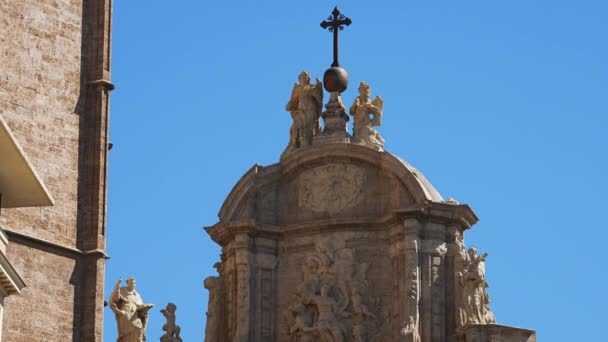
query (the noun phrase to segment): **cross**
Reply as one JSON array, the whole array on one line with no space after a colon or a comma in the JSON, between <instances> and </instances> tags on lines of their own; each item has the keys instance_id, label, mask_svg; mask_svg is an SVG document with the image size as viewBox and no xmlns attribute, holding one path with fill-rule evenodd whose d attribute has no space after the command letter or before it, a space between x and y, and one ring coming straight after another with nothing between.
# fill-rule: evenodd
<instances>
[{"instance_id":1,"label":"cross","mask_svg":"<svg viewBox=\"0 0 608 342\"><path fill-rule=\"evenodd\" d=\"M320 25L323 29L329 28L329 32L333 32L333 55L334 59L331 67L339 67L338 58L338 32L344 29L344 25L348 26L352 23L351 19L345 16L338 10L336 6L332 12L332 16L328 17L327 21L323 21Z\"/></svg>"}]
</instances>

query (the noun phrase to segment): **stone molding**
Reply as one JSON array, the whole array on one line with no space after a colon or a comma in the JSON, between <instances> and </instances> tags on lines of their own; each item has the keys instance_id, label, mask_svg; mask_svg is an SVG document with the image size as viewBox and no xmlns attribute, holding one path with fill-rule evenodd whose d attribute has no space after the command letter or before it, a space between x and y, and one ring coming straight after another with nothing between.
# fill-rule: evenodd
<instances>
[{"instance_id":1,"label":"stone molding","mask_svg":"<svg viewBox=\"0 0 608 342\"><path fill-rule=\"evenodd\" d=\"M536 332L532 330L496 324L474 324L459 328L456 337L456 342L536 342Z\"/></svg>"},{"instance_id":2,"label":"stone molding","mask_svg":"<svg viewBox=\"0 0 608 342\"><path fill-rule=\"evenodd\" d=\"M82 256L95 255L99 258L107 259L111 258L106 254L106 251L101 249L85 250L81 250L76 248L63 245L59 243L54 242L44 239L33 236L20 233L3 227L4 232L6 232L8 237L11 242L19 243L18 239L21 239L33 244L40 246L44 246L48 247L77 256Z\"/></svg>"},{"instance_id":3,"label":"stone molding","mask_svg":"<svg viewBox=\"0 0 608 342\"><path fill-rule=\"evenodd\" d=\"M321 166L330 163L343 163L368 165L383 170L395 176L408 192L412 202L419 204L427 202L434 202L441 203L443 199L421 173L402 160L387 152L381 152L362 146L351 144L329 144L316 146L299 148L280 162L266 167L256 164L245 173L233 188L223 204L218 216L222 220L234 220L238 210L250 197L252 193L279 178L290 179L315 166Z\"/></svg>"}]
</instances>

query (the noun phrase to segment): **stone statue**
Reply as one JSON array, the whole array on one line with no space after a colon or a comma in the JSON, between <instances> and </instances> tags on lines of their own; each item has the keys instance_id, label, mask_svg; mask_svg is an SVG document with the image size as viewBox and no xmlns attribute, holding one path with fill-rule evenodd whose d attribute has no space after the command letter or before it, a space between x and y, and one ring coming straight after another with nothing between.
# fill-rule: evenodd
<instances>
[{"instance_id":1,"label":"stone statue","mask_svg":"<svg viewBox=\"0 0 608 342\"><path fill-rule=\"evenodd\" d=\"M486 290L488 287L485 276L485 260L488 254L486 253L481 256L477 256L477 249L473 247L468 249L465 270L458 275L461 290L460 325L474 324L488 324L495 323L495 318L488 305L490 300L489 296Z\"/></svg>"},{"instance_id":2,"label":"stone statue","mask_svg":"<svg viewBox=\"0 0 608 342\"><path fill-rule=\"evenodd\" d=\"M320 80L317 77L315 86L311 84L309 74L304 71L298 76L299 83L294 84L290 100L286 106L286 110L290 112L293 122L290 131L290 139L289 144L281 157L285 157L296 149L300 147L311 145L314 136L320 133L321 129L319 121L322 112L323 90Z\"/></svg>"},{"instance_id":3,"label":"stone statue","mask_svg":"<svg viewBox=\"0 0 608 342\"><path fill-rule=\"evenodd\" d=\"M378 95L372 102L371 97L371 89L367 83L361 81L359 88L359 95L355 100L350 109L350 115L354 117L353 132L353 143L362 145L379 150L383 150L384 141L380 134L372 127L381 125L381 121L383 109L383 100ZM371 114L374 118L369 118Z\"/></svg>"},{"instance_id":4,"label":"stone statue","mask_svg":"<svg viewBox=\"0 0 608 342\"><path fill-rule=\"evenodd\" d=\"M209 291L209 295L205 333L205 342L219 342L220 308L220 283L221 285L219 277L211 276L204 279L204 287ZM214 267L221 273L222 263L214 263Z\"/></svg>"},{"instance_id":5,"label":"stone statue","mask_svg":"<svg viewBox=\"0 0 608 342\"><path fill-rule=\"evenodd\" d=\"M182 340L179 335L180 335L181 328L175 324L176 318L175 312L176 310L176 305L172 303L169 303L166 308L160 310L167 320L166 324L162 328L162 330L165 331L165 334L161 336L160 341L163 342L182 342Z\"/></svg>"},{"instance_id":6,"label":"stone statue","mask_svg":"<svg viewBox=\"0 0 608 342\"><path fill-rule=\"evenodd\" d=\"M118 327L118 335L117 342L142 342L146 340L145 335L145 331L148 319L148 310L155 306L152 304L144 304L140 295L135 289L136 281L133 277L126 280L127 286L121 288L122 278L118 280L113 291L110 296L109 303L110 307L115 314Z\"/></svg>"}]
</instances>

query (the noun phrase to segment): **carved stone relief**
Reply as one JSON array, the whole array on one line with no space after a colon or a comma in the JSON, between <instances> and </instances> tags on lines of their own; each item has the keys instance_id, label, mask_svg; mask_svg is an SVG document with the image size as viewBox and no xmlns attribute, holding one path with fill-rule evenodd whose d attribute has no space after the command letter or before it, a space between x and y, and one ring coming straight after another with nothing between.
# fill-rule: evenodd
<instances>
[{"instance_id":1,"label":"carved stone relief","mask_svg":"<svg viewBox=\"0 0 608 342\"><path fill-rule=\"evenodd\" d=\"M250 327L249 321L250 313L250 280L251 274L249 258L249 251L236 251L236 269L237 283L236 300L237 304L236 317L236 331L232 342L245 342L249 341Z\"/></svg>"},{"instance_id":2,"label":"carved stone relief","mask_svg":"<svg viewBox=\"0 0 608 342\"><path fill-rule=\"evenodd\" d=\"M304 172L299 178L299 184L298 203L299 207L309 209L315 212L327 212L331 214L337 213L347 208L353 207L361 202L363 198L364 192L363 188L366 180L366 174L364 169L351 164L344 164L334 163L315 168Z\"/></svg>"},{"instance_id":3,"label":"carved stone relief","mask_svg":"<svg viewBox=\"0 0 608 342\"><path fill-rule=\"evenodd\" d=\"M420 342L420 324L419 309L420 289L418 265L418 257L419 251L417 235L417 231L411 231L406 244L406 250L407 270L410 270L406 280L407 292L406 302L407 312L407 317L401 332L407 342Z\"/></svg>"},{"instance_id":4,"label":"carved stone relief","mask_svg":"<svg viewBox=\"0 0 608 342\"><path fill-rule=\"evenodd\" d=\"M331 342L354 341L382 341L383 325L387 325L388 318L380 312L379 299L371 297L367 276L369 263L356 261L354 249L342 247L332 240L324 240L316 243L314 252L306 256L302 265L303 281L295 288L288 305L287 309L284 313L287 323L287 334L291 341L326 341Z\"/></svg>"}]
</instances>

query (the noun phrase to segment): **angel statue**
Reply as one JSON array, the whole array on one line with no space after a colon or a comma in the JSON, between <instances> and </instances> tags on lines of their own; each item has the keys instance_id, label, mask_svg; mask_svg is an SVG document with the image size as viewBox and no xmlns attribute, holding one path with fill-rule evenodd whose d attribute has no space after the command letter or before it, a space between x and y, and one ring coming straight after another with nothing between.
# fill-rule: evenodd
<instances>
[{"instance_id":1,"label":"angel statue","mask_svg":"<svg viewBox=\"0 0 608 342\"><path fill-rule=\"evenodd\" d=\"M371 89L367 83L361 81L359 88L359 95L353 104L350 109L350 115L354 117L353 132L353 141L354 143L370 147L375 149L382 150L384 141L380 134L372 127L381 125L381 121L383 109L383 101L381 97L377 96L372 102L371 98ZM369 118L371 114L374 118Z\"/></svg>"},{"instance_id":2,"label":"angel statue","mask_svg":"<svg viewBox=\"0 0 608 342\"><path fill-rule=\"evenodd\" d=\"M290 140L288 145L282 156L286 156L297 148L310 145L314 136L320 133L321 127L319 121L322 112L323 90L321 82L317 77L315 86L311 84L308 72L303 71L298 77L299 83L294 84L290 100L286 106L286 110L290 112L293 122L290 131Z\"/></svg>"},{"instance_id":3,"label":"angel statue","mask_svg":"<svg viewBox=\"0 0 608 342\"><path fill-rule=\"evenodd\" d=\"M126 279L127 287L120 287L123 279L119 279L115 287L110 296L109 303L110 307L115 314L118 327L118 335L117 342L144 342L146 339L145 334L148 318L148 310L155 306L152 304L144 304L140 295L135 289L136 282L134 278Z\"/></svg>"}]
</instances>

